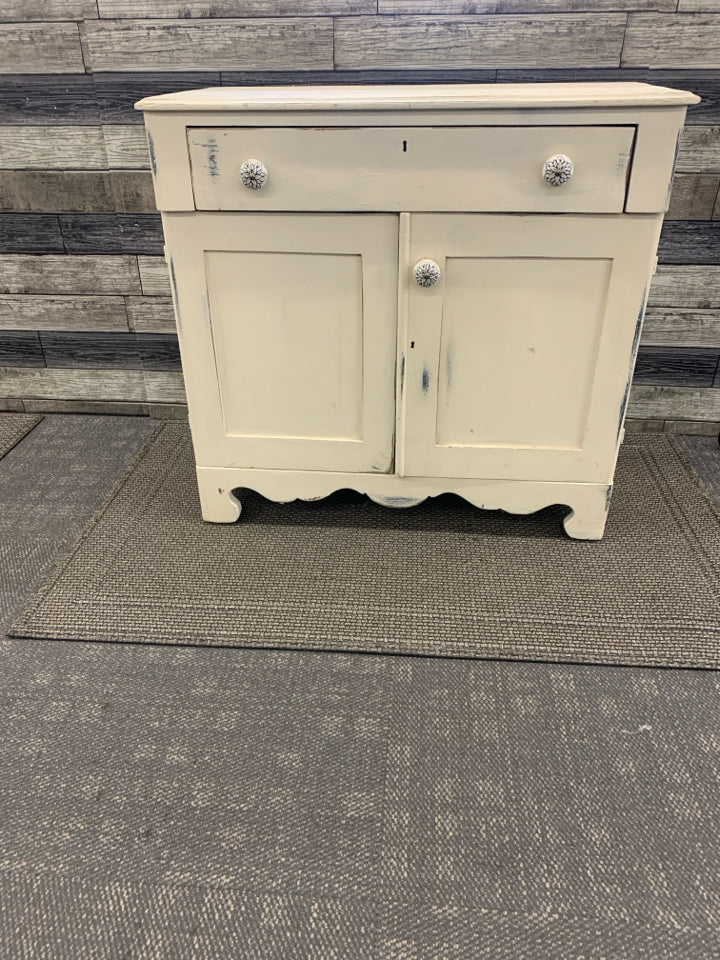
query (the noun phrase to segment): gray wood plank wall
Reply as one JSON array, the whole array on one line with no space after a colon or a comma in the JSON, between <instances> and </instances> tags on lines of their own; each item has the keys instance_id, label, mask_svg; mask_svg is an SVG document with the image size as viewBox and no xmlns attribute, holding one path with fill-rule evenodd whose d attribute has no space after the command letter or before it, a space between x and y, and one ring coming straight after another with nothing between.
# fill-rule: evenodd
<instances>
[{"instance_id":1,"label":"gray wood plank wall","mask_svg":"<svg viewBox=\"0 0 720 960\"><path fill-rule=\"evenodd\" d=\"M444 82L513 82L633 79L695 90L703 102L691 110L680 144L675 181L660 250L661 263L651 289L629 414L675 430L682 421L697 430L720 420L720 325L720 0L305 0L61 0L0 0L0 365L0 409L85 409L145 413L163 408L173 411L184 401L160 222L155 209L142 117L132 107L144 95L218 84Z\"/></svg>"}]
</instances>

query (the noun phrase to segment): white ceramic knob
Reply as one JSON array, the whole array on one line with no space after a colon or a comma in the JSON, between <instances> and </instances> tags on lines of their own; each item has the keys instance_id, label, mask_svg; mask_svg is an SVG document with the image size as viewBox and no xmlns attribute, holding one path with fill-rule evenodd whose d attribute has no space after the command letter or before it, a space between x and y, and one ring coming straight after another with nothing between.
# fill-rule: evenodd
<instances>
[{"instance_id":1,"label":"white ceramic knob","mask_svg":"<svg viewBox=\"0 0 720 960\"><path fill-rule=\"evenodd\" d=\"M263 163L256 159L248 159L240 166L240 177L244 186L249 189L257 190L263 188L267 183L269 175L267 169Z\"/></svg>"},{"instance_id":2,"label":"white ceramic knob","mask_svg":"<svg viewBox=\"0 0 720 960\"><path fill-rule=\"evenodd\" d=\"M413 276L416 283L422 287L430 287L436 284L440 277L440 269L437 263L428 259L424 259L417 262L413 269Z\"/></svg>"},{"instance_id":3,"label":"white ceramic knob","mask_svg":"<svg viewBox=\"0 0 720 960\"><path fill-rule=\"evenodd\" d=\"M574 165L572 160L564 154L557 154L547 160L544 165L543 172L543 177L546 182L553 186L560 186L569 181L573 175L574 169Z\"/></svg>"}]
</instances>

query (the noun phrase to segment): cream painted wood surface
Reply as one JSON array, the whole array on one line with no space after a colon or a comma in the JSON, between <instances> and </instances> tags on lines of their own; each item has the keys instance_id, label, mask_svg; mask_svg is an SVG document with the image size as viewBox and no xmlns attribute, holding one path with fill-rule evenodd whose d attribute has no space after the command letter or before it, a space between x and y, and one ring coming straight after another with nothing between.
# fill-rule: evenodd
<instances>
[{"instance_id":1,"label":"cream painted wood surface","mask_svg":"<svg viewBox=\"0 0 720 960\"><path fill-rule=\"evenodd\" d=\"M397 266L397 216L239 214L234 216L165 214L164 225L176 290L180 344L188 391L190 419L199 463L265 468L388 472L393 458Z\"/></svg>"},{"instance_id":2,"label":"cream painted wood surface","mask_svg":"<svg viewBox=\"0 0 720 960\"><path fill-rule=\"evenodd\" d=\"M576 83L392 85L210 87L148 97L138 101L135 108L147 112L183 112L206 111L218 112L273 111L291 115L297 110L330 111L442 110L463 108L494 111L512 108L523 110L580 107L598 108L656 106L682 106L699 102L700 98L691 92L636 82L582 82ZM556 121L563 122L562 114L557 114ZM233 123L241 122L240 118L234 117Z\"/></svg>"},{"instance_id":3,"label":"cream painted wood surface","mask_svg":"<svg viewBox=\"0 0 720 960\"><path fill-rule=\"evenodd\" d=\"M440 265L440 280L430 289L421 288L402 268L400 282L408 283L407 412L404 428L405 472L413 475L611 482L635 331L643 312L646 285L662 218L596 219L579 217L455 215L415 215L410 218L410 264L427 257Z\"/></svg>"},{"instance_id":4,"label":"cream painted wood surface","mask_svg":"<svg viewBox=\"0 0 720 960\"><path fill-rule=\"evenodd\" d=\"M389 506L408 507L444 492L456 492L479 507L523 513L557 502L571 507L564 526L570 537L598 540L603 533L657 244L686 106L698 100L693 94L638 83L380 87L212 88L143 99L157 205L162 212L203 514L213 522L231 522L239 517L242 486L279 501L319 498L347 486ZM543 179L543 164L555 153L572 159L571 178L556 188ZM141 257L141 284L159 295L168 291L160 260ZM652 293L657 305L685 267L662 271ZM259 161L260 189L248 189L239 176L245 160Z\"/></svg>"},{"instance_id":5,"label":"cream painted wood surface","mask_svg":"<svg viewBox=\"0 0 720 960\"><path fill-rule=\"evenodd\" d=\"M438 127L428 128L312 128L190 128L188 134L195 206L200 210L431 210L466 211L621 212L625 199L625 186L635 129L631 126L601 127ZM558 154L568 155L574 163L573 177L559 189L543 179L544 162ZM247 189L240 179L240 165L248 158L261 160L270 174L263 189Z\"/></svg>"}]
</instances>

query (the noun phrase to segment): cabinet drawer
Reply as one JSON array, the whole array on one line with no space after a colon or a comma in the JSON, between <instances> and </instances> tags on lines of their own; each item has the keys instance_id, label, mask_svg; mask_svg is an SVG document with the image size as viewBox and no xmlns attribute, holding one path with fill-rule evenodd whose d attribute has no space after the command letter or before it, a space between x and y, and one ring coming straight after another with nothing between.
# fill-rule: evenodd
<instances>
[{"instance_id":1,"label":"cabinet drawer","mask_svg":"<svg viewBox=\"0 0 720 960\"><path fill-rule=\"evenodd\" d=\"M195 207L199 210L341 210L423 211L622 212L635 130L634 126L443 127L301 128L189 127L187 131ZM543 179L545 161L559 154L569 157L575 165L570 179L557 187ZM240 168L248 158L262 162L268 177L260 190L243 185Z\"/></svg>"}]
</instances>

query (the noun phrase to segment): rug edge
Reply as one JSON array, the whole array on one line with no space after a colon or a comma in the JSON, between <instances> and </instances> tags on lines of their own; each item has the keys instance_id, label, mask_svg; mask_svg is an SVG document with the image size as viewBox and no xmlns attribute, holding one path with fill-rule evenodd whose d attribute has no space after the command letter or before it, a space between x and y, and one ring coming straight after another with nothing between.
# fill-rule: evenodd
<instances>
[{"instance_id":1,"label":"rug edge","mask_svg":"<svg viewBox=\"0 0 720 960\"><path fill-rule=\"evenodd\" d=\"M6 630L6 637L20 639L27 638L22 634L23 624L34 616L67 567L100 521L107 510L136 469L138 465L146 455L151 444L169 425L169 421L159 423L146 439L127 465L122 477L116 482L99 507L81 529L71 545L60 557L47 578L32 596L26 605Z\"/></svg>"}]
</instances>

